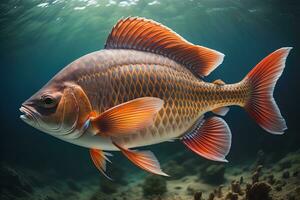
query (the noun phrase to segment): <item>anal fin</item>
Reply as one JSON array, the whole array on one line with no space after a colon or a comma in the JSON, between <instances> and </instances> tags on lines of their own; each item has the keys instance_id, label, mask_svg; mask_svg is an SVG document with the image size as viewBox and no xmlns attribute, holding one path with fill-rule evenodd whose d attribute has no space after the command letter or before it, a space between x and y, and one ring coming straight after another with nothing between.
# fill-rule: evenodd
<instances>
[{"instance_id":1,"label":"anal fin","mask_svg":"<svg viewBox=\"0 0 300 200\"><path fill-rule=\"evenodd\" d=\"M120 149L123 154L131 161L136 165L142 169L151 173L164 176L169 176L168 174L164 173L161 169L160 165L157 159L154 154L150 151L143 151L131 150L121 146L113 142L114 145L119 149Z\"/></svg>"},{"instance_id":2,"label":"anal fin","mask_svg":"<svg viewBox=\"0 0 300 200\"><path fill-rule=\"evenodd\" d=\"M112 162L106 157L108 156L112 156L111 154L98 149L90 149L90 155L92 160L94 164L101 173L107 178L111 180L112 180L106 173L106 163L108 162Z\"/></svg>"},{"instance_id":3,"label":"anal fin","mask_svg":"<svg viewBox=\"0 0 300 200\"><path fill-rule=\"evenodd\" d=\"M181 140L187 147L197 154L210 160L226 162L228 161L225 158L229 152L231 145L231 132L228 126L224 120L218 117L211 117L210 119L204 120L198 122L193 131L183 136Z\"/></svg>"}]
</instances>

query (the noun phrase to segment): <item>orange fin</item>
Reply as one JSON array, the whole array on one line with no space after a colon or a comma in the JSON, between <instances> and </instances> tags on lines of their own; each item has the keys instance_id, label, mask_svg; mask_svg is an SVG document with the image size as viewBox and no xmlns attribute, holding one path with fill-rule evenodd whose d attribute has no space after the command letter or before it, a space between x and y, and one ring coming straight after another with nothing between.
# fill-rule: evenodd
<instances>
[{"instance_id":1,"label":"orange fin","mask_svg":"<svg viewBox=\"0 0 300 200\"><path fill-rule=\"evenodd\" d=\"M115 143L113 143L116 147L120 149L123 154L131 161L136 165L142 169L151 173L164 176L169 176L168 174L164 173L161 169L160 165L154 154L150 151L141 151L131 150L123 147Z\"/></svg>"},{"instance_id":2,"label":"orange fin","mask_svg":"<svg viewBox=\"0 0 300 200\"><path fill-rule=\"evenodd\" d=\"M116 136L133 133L137 131L152 125L154 121L155 116L158 112L163 106L163 100L158 98L150 97L142 97L144 98L139 98L123 103L108 110L103 113L97 117L93 117L90 119L91 121L92 128L98 133L109 136Z\"/></svg>"},{"instance_id":3,"label":"orange fin","mask_svg":"<svg viewBox=\"0 0 300 200\"><path fill-rule=\"evenodd\" d=\"M106 173L106 162L112 162L106 157L108 156L112 156L112 154L108 153L98 149L90 149L90 155L92 160L94 164L101 173L107 178L111 180L112 180Z\"/></svg>"},{"instance_id":4,"label":"orange fin","mask_svg":"<svg viewBox=\"0 0 300 200\"><path fill-rule=\"evenodd\" d=\"M217 108L211 111L213 112L213 113L221 116L225 116L229 111L229 108L227 107L221 107Z\"/></svg>"},{"instance_id":5,"label":"orange fin","mask_svg":"<svg viewBox=\"0 0 300 200\"><path fill-rule=\"evenodd\" d=\"M170 29L155 21L138 17L130 17L119 20L112 30L107 39L105 46L106 49L131 49L159 54L167 57L185 66L194 73L200 76L208 76L218 65L222 63L224 56L224 54L205 47L192 44Z\"/></svg>"},{"instance_id":6,"label":"orange fin","mask_svg":"<svg viewBox=\"0 0 300 200\"><path fill-rule=\"evenodd\" d=\"M190 149L197 154L211 160L217 161L228 162L225 158L229 152L231 145L231 132L228 126L224 120L218 117L211 117L210 119L204 120L199 121L194 130L187 134L182 137L182 142Z\"/></svg>"},{"instance_id":7,"label":"orange fin","mask_svg":"<svg viewBox=\"0 0 300 200\"><path fill-rule=\"evenodd\" d=\"M213 81L214 84L222 86L223 85L225 85L225 82L220 79L216 79L218 80Z\"/></svg>"},{"instance_id":8,"label":"orange fin","mask_svg":"<svg viewBox=\"0 0 300 200\"><path fill-rule=\"evenodd\" d=\"M251 92L250 97L248 101L245 106L245 108L253 119L264 129L269 132L275 134L283 134L287 128L286 123L280 112L280 111L273 97L273 93L275 85L277 81L281 75L285 67L285 62L287 57L289 53L292 48L286 47L277 50L269 55L265 58L252 69L244 79L243 81L248 83L251 87Z\"/></svg>"}]
</instances>

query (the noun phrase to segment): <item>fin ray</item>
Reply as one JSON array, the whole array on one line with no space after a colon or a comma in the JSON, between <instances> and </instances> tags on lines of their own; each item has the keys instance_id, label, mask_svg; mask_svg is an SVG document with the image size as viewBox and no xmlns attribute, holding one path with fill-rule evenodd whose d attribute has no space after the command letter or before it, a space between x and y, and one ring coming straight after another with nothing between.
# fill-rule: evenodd
<instances>
[{"instance_id":1,"label":"fin ray","mask_svg":"<svg viewBox=\"0 0 300 200\"><path fill-rule=\"evenodd\" d=\"M143 98L138 98L124 103L114 107L106 111L100 115L96 117L91 117L91 122L94 132L98 132L101 134L109 136L116 136L133 133L139 130L149 126L153 124L155 116L162 107L163 105L163 100L153 97L141 97Z\"/></svg>"},{"instance_id":2,"label":"fin ray","mask_svg":"<svg viewBox=\"0 0 300 200\"><path fill-rule=\"evenodd\" d=\"M129 160L142 169L151 173L164 176L170 176L168 175L162 171L159 163L154 154L150 151L143 151L131 150L123 147L113 142L114 145L121 150L121 151Z\"/></svg>"},{"instance_id":3,"label":"fin ray","mask_svg":"<svg viewBox=\"0 0 300 200\"><path fill-rule=\"evenodd\" d=\"M183 136L181 140L188 148L197 154L211 160L217 161L228 162L225 158L229 152L231 145L231 134L230 130L228 126L224 120L218 117L212 117L206 120L200 120L193 131Z\"/></svg>"},{"instance_id":4,"label":"fin ray","mask_svg":"<svg viewBox=\"0 0 300 200\"><path fill-rule=\"evenodd\" d=\"M110 180L112 180L106 173L106 161L111 163L107 156L112 156L112 154L104 152L104 151L97 149L91 149L89 150L91 158L93 162L96 167L104 176Z\"/></svg>"},{"instance_id":5,"label":"fin ray","mask_svg":"<svg viewBox=\"0 0 300 200\"><path fill-rule=\"evenodd\" d=\"M162 55L174 60L185 66L198 76L208 76L218 65L222 63L224 56L224 54L205 47L192 44L170 29L157 22L143 18L137 17L129 17L119 20L113 28L107 39L105 46L106 49L130 49L142 51L145 51Z\"/></svg>"},{"instance_id":6,"label":"fin ray","mask_svg":"<svg viewBox=\"0 0 300 200\"><path fill-rule=\"evenodd\" d=\"M280 111L273 97L274 88L277 81L281 75L285 67L285 62L287 57L289 53L292 48L286 47L287 48L282 48L275 51L269 55L256 65L246 76L243 81L250 85L251 89L250 97L244 107L253 119L264 129L269 132L273 134L283 134L287 127L286 123L280 112Z\"/></svg>"}]
</instances>

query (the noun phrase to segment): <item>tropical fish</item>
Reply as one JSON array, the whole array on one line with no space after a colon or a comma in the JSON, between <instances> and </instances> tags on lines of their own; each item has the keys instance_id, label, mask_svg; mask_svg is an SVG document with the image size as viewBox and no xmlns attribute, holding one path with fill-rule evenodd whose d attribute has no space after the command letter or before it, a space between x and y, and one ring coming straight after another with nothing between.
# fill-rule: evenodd
<instances>
[{"instance_id":1,"label":"tropical fish","mask_svg":"<svg viewBox=\"0 0 300 200\"><path fill-rule=\"evenodd\" d=\"M95 165L107 178L106 167L110 154L106 151L120 151L131 161L139 167L149 172L160 175L167 176L162 170L158 161L152 152L131 149L172 140L179 140L190 149L197 154L211 160L225 162L231 146L231 132L227 124L222 118L229 110L228 106L236 105L244 108L257 123L268 132L275 134L283 134L287 127L285 122L273 98L274 87L285 66L285 62L291 48L287 47L276 50L261 61L239 83L225 84L221 79L210 83L202 79L211 73L223 61L224 55L217 51L201 46L190 43L170 29L155 21L137 17L128 17L118 21L108 36L104 49L85 55L66 66L35 94L21 105L20 111L24 114L19 117L30 125L59 139L90 149L90 155ZM217 115L207 118L204 114L211 111Z\"/></svg>"}]
</instances>

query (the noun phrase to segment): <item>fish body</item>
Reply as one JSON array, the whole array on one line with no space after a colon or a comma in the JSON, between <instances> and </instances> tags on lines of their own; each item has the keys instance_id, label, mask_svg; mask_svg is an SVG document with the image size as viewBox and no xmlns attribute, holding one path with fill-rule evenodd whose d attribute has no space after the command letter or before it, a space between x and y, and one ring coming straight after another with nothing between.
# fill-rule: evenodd
<instances>
[{"instance_id":1,"label":"fish body","mask_svg":"<svg viewBox=\"0 0 300 200\"><path fill-rule=\"evenodd\" d=\"M170 140L181 136L190 129L197 120L205 113L220 107L232 105L238 105L243 106L249 96L249 89L247 84L242 83L221 85L205 82L197 77L189 70L185 67L166 57L152 53L133 50L101 50L84 56L75 61L68 66L54 78L50 84L56 84L61 85L64 83L74 84L80 86L89 99L92 110L98 113L102 113L108 109L131 100L142 97L158 97L164 101L164 105L156 117L152 126L139 130L138 133L128 134L113 139L119 143L124 145L129 148L154 144ZM91 134L76 135L70 142L90 148L100 148L104 150L119 150L112 143L110 138L98 136L99 138L95 137Z\"/></svg>"},{"instance_id":2,"label":"fish body","mask_svg":"<svg viewBox=\"0 0 300 200\"><path fill-rule=\"evenodd\" d=\"M229 111L228 106L236 105L244 108L261 127L272 134L282 134L287 127L275 102L273 96L274 87L284 68L286 58L291 48L282 48L269 55L253 68L239 83L227 84L221 80L217 80L211 83L203 81L203 77L209 75L223 60L224 55L220 52L190 43L168 28L156 22L142 18L133 17L120 20L112 30L105 45L105 49L88 54L76 60L64 68L41 89L29 99L23 103L20 111L25 114L20 117L28 124L55 137L74 144L89 148L91 157L96 167L107 177L105 172L109 154L104 151L120 151L130 160L142 169L155 174L167 176L161 169L159 163L154 154L148 151L134 151L130 149L177 139L197 154L211 160L227 162L225 158L229 152L231 144L231 133L229 127L223 119L215 116L206 119L204 114L210 111L219 116L224 116Z\"/></svg>"}]
</instances>

